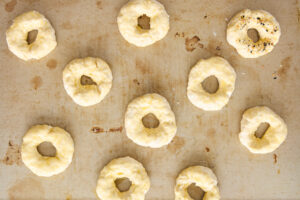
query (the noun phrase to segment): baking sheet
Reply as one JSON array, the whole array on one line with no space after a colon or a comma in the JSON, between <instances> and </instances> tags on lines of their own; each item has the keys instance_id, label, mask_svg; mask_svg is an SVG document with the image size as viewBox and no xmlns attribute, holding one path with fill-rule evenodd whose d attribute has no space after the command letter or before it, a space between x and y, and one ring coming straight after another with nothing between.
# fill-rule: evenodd
<instances>
[{"instance_id":1,"label":"baking sheet","mask_svg":"<svg viewBox=\"0 0 300 200\"><path fill-rule=\"evenodd\" d=\"M218 177L222 199L300 199L300 122L300 106L299 55L300 15L298 0L214 0L161 0L170 16L170 31L164 39L151 46L144 48L138 48L127 43L118 32L116 20L119 10L128 0L60 0L1 0L0 5L0 89L1 93L0 116L0 133L1 137L0 154L0 199L97 199L95 189L99 172L111 159L128 155L143 163L151 178L151 187L145 198L149 200L164 200L175 199L173 190L176 177L181 170L189 166L198 164L211 167ZM133 143L126 136L123 126L124 114L128 103L136 97L149 92L156 92L166 97L175 113L178 127L178 133L170 145L158 149L144 148ZM71 133L75 143L75 154L71 165L65 172L50 178L37 177L26 168L20 159L20 147L23 135L32 125L44 123L62 127ZM187 79L190 68L201 58L207 58L214 55L219 55L230 61L237 73L236 88L229 103L223 110L216 112L206 112L196 108L188 100L186 94ZM280 41L272 53L257 59L244 59L226 42L225 35L227 21L237 12L245 8L267 10L275 16L279 22L282 30ZM76 105L64 91L62 80L62 69L72 59L86 56L97 56L107 61L111 67L114 79L112 89L106 98L99 104L86 108ZM39 11L49 19L56 31L58 46L52 53L40 60L25 62L19 59L8 50L5 38L5 31L17 15L33 9ZM270 107L284 119L288 126L288 137L282 146L273 153L262 155L252 155L240 144L238 137L241 115L245 109L257 105L265 105ZM95 134L90 130L94 127L101 128L99 133Z\"/></svg>"}]
</instances>

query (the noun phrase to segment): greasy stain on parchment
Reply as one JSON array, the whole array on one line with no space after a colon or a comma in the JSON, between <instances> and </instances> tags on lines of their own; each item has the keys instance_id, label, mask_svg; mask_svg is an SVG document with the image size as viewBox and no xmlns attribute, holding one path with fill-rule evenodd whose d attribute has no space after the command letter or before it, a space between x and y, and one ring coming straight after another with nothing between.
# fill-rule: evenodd
<instances>
[{"instance_id":1,"label":"greasy stain on parchment","mask_svg":"<svg viewBox=\"0 0 300 200\"><path fill-rule=\"evenodd\" d=\"M45 192L44 189L39 181L33 178L28 177L18 181L12 186L8 189L8 195L10 200L29 199L43 199L44 197Z\"/></svg>"},{"instance_id":2,"label":"greasy stain on parchment","mask_svg":"<svg viewBox=\"0 0 300 200\"><path fill-rule=\"evenodd\" d=\"M55 69L57 65L57 61L54 59L50 59L46 64L47 67L52 70L53 69Z\"/></svg>"},{"instance_id":3,"label":"greasy stain on parchment","mask_svg":"<svg viewBox=\"0 0 300 200\"><path fill-rule=\"evenodd\" d=\"M8 12L12 12L17 4L17 0L11 0L11 1L5 4L5 10Z\"/></svg>"},{"instance_id":4,"label":"greasy stain on parchment","mask_svg":"<svg viewBox=\"0 0 300 200\"><path fill-rule=\"evenodd\" d=\"M97 1L96 4L96 5L98 9L102 9L103 7L102 6L102 2L101 1Z\"/></svg>"},{"instance_id":5,"label":"greasy stain on parchment","mask_svg":"<svg viewBox=\"0 0 300 200\"><path fill-rule=\"evenodd\" d=\"M206 50L215 55L216 55L220 56L221 54L221 52L222 42L218 41L214 39L209 39L208 43L207 48L205 48Z\"/></svg>"},{"instance_id":6,"label":"greasy stain on parchment","mask_svg":"<svg viewBox=\"0 0 300 200\"><path fill-rule=\"evenodd\" d=\"M65 21L62 25L62 28L66 30L69 30L73 28L72 24L68 21L66 23Z\"/></svg>"},{"instance_id":7,"label":"greasy stain on parchment","mask_svg":"<svg viewBox=\"0 0 300 200\"><path fill-rule=\"evenodd\" d=\"M167 148L171 153L175 153L179 150L185 145L185 141L184 138L177 136L175 136L171 142L167 147Z\"/></svg>"},{"instance_id":8,"label":"greasy stain on parchment","mask_svg":"<svg viewBox=\"0 0 300 200\"><path fill-rule=\"evenodd\" d=\"M275 79L280 78L280 80L286 80L287 74L291 66L290 61L291 63L291 57L287 57L283 59L280 64L280 68L275 72L272 75L274 80Z\"/></svg>"},{"instance_id":9,"label":"greasy stain on parchment","mask_svg":"<svg viewBox=\"0 0 300 200\"><path fill-rule=\"evenodd\" d=\"M136 67L138 70L139 71L143 74L149 74L151 73L150 68L147 63L142 60L138 59L136 59Z\"/></svg>"},{"instance_id":10,"label":"greasy stain on parchment","mask_svg":"<svg viewBox=\"0 0 300 200\"><path fill-rule=\"evenodd\" d=\"M20 165L22 164L21 157L20 149L19 145L15 144L14 145L12 141L9 141L7 150L5 155L3 159L2 158L2 163L6 165L12 165L17 164L15 165Z\"/></svg>"},{"instance_id":11,"label":"greasy stain on parchment","mask_svg":"<svg viewBox=\"0 0 300 200\"><path fill-rule=\"evenodd\" d=\"M39 76L35 76L35 77L31 79L31 84L34 90L37 90L40 86L41 88L42 82L42 78Z\"/></svg>"}]
</instances>

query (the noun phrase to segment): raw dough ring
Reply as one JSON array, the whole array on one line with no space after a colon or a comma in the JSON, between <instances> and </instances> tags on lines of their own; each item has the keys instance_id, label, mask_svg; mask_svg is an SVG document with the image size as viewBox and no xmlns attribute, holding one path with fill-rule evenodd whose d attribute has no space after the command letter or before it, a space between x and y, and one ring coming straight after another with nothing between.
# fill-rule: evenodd
<instances>
[{"instance_id":1,"label":"raw dough ring","mask_svg":"<svg viewBox=\"0 0 300 200\"><path fill-rule=\"evenodd\" d=\"M134 142L138 144L138 145L155 148L158 148L168 144L172 140L176 133L177 128L176 125L175 116L168 102L165 98L158 94L153 93L144 95L135 99L128 105L127 110L125 116L125 127L127 136ZM147 128L143 125L142 120L143 117L151 113L155 115L159 121L158 127L154 128Z\"/></svg>"},{"instance_id":2,"label":"raw dough ring","mask_svg":"<svg viewBox=\"0 0 300 200\"><path fill-rule=\"evenodd\" d=\"M203 61L202 58L191 70L189 76L187 91L187 95L192 104L199 108L209 111L213 111L222 109L228 102L234 90L235 86L236 74L234 70L230 64L224 59L220 57L212 57ZM217 91L213 94L209 93L202 87L201 83L207 78L213 75L217 78L219 83L219 87Z\"/></svg>"},{"instance_id":3,"label":"raw dough ring","mask_svg":"<svg viewBox=\"0 0 300 200\"><path fill-rule=\"evenodd\" d=\"M51 52L55 48L57 44L55 35L55 31L48 20L41 14L36 11L31 11L23 14L19 16L14 19L13 23L7 31L6 34L6 38L9 50L21 59L25 60L34 59L39 59L45 56ZM28 32L33 30L38 30L38 33L36 39L33 43L29 44L27 42L27 38Z\"/></svg>"},{"instance_id":4,"label":"raw dough ring","mask_svg":"<svg viewBox=\"0 0 300 200\"><path fill-rule=\"evenodd\" d=\"M240 142L247 148L250 152L260 154L270 153L276 149L283 143L287 136L287 127L283 119L270 109L270 108L263 106L259 106L248 109L244 113L241 122L241 131L239 135ZM267 122L270 126L266 131L262 138L258 138L255 136L255 132L259 126L262 122Z\"/></svg>"},{"instance_id":5,"label":"raw dough ring","mask_svg":"<svg viewBox=\"0 0 300 200\"><path fill-rule=\"evenodd\" d=\"M203 200L219 200L220 198L219 190L217 186L217 179L215 175L212 171L212 170L206 167L200 166L193 166L183 170L178 176L176 180L175 193L175 200L193 200L188 193L187 189L193 182L197 186L201 188L205 193Z\"/></svg>"},{"instance_id":6,"label":"raw dough ring","mask_svg":"<svg viewBox=\"0 0 300 200\"><path fill-rule=\"evenodd\" d=\"M119 30L121 34L128 42L140 47L144 47L152 44L160 40L165 37L168 32L169 28L169 16L166 11L162 4L155 0L131 0L121 8L119 15L117 19ZM138 26L138 18L145 14L150 18L150 30L145 30Z\"/></svg>"},{"instance_id":7,"label":"raw dough ring","mask_svg":"<svg viewBox=\"0 0 300 200\"><path fill-rule=\"evenodd\" d=\"M74 149L74 144L70 134L61 128L57 127L53 127L46 125L37 125L30 128L27 132L23 138L23 141L21 151L22 160L27 167L35 174L39 176L49 177L60 173L64 171L70 164L72 160ZM37 150L37 146L44 142L50 142L56 149L56 156L52 157L42 156Z\"/></svg>"},{"instance_id":8,"label":"raw dough ring","mask_svg":"<svg viewBox=\"0 0 300 200\"><path fill-rule=\"evenodd\" d=\"M72 98L74 102L81 106L90 106L98 103L102 101L111 89L112 83L112 73L107 63L99 58L86 57L82 59L75 59L70 62L65 68L63 72L63 77L64 87L68 95ZM97 85L81 85L81 77L84 75L90 77Z\"/></svg>"},{"instance_id":9,"label":"raw dough ring","mask_svg":"<svg viewBox=\"0 0 300 200\"><path fill-rule=\"evenodd\" d=\"M100 174L97 185L96 190L98 197L102 200L143 200L146 194L150 187L150 180L148 176L146 171L141 163L130 157L124 157L118 158L113 160L103 168ZM120 192L115 184L115 180L119 178L128 178L132 182L131 186L128 191L124 192Z\"/></svg>"},{"instance_id":10,"label":"raw dough ring","mask_svg":"<svg viewBox=\"0 0 300 200\"><path fill-rule=\"evenodd\" d=\"M230 21L227 28L227 40L229 44L233 46L242 57L249 58L256 58L267 54L273 50L274 46L278 43L281 33L279 24L275 18L271 14L266 11L262 10L254 10L244 9L233 17ZM247 32L250 29L256 29L259 34L259 40L254 43L250 37L249 39Z\"/></svg>"}]
</instances>

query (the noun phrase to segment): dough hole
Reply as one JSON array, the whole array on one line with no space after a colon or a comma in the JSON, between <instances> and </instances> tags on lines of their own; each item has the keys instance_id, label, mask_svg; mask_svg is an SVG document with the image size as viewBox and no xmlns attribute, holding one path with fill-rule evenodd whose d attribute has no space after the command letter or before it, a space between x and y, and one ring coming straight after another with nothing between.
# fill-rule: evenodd
<instances>
[{"instance_id":1,"label":"dough hole","mask_svg":"<svg viewBox=\"0 0 300 200\"><path fill-rule=\"evenodd\" d=\"M147 128L157 128L159 125L159 121L155 115L151 113L150 113L146 115L142 118L142 121L143 125Z\"/></svg>"},{"instance_id":2,"label":"dough hole","mask_svg":"<svg viewBox=\"0 0 300 200\"><path fill-rule=\"evenodd\" d=\"M216 93L219 88L219 83L217 78L213 75L208 77L201 83L201 84L204 90L209 93L211 94Z\"/></svg>"},{"instance_id":3,"label":"dough hole","mask_svg":"<svg viewBox=\"0 0 300 200\"><path fill-rule=\"evenodd\" d=\"M93 81L94 80L90 77L85 75L82 75L80 81L81 85L97 85L97 83Z\"/></svg>"},{"instance_id":4,"label":"dough hole","mask_svg":"<svg viewBox=\"0 0 300 200\"><path fill-rule=\"evenodd\" d=\"M202 200L205 194L205 192L199 187L195 185L197 184L193 183L187 188L187 191L190 197L194 200Z\"/></svg>"},{"instance_id":5,"label":"dough hole","mask_svg":"<svg viewBox=\"0 0 300 200\"><path fill-rule=\"evenodd\" d=\"M42 156L49 157L55 157L56 155L56 149L53 145L52 143L48 142L43 142L37 146L37 150Z\"/></svg>"},{"instance_id":6,"label":"dough hole","mask_svg":"<svg viewBox=\"0 0 300 200\"><path fill-rule=\"evenodd\" d=\"M146 30L150 30L151 26L150 28L150 17L148 17L148 16L144 14L145 15L140 16L138 19L138 25L141 29Z\"/></svg>"},{"instance_id":7,"label":"dough hole","mask_svg":"<svg viewBox=\"0 0 300 200\"><path fill-rule=\"evenodd\" d=\"M132 182L127 178L119 178L115 180L115 184L119 191L121 192L125 192L129 190L132 184Z\"/></svg>"},{"instance_id":8,"label":"dough hole","mask_svg":"<svg viewBox=\"0 0 300 200\"><path fill-rule=\"evenodd\" d=\"M26 42L27 40L28 45L29 45L35 42L36 39L38 34L38 30L34 29L34 30L28 32Z\"/></svg>"},{"instance_id":9,"label":"dough hole","mask_svg":"<svg viewBox=\"0 0 300 200\"><path fill-rule=\"evenodd\" d=\"M255 29L248 29L247 34L250 39L255 43L259 40L260 36L259 38L259 34L257 30Z\"/></svg>"},{"instance_id":10,"label":"dough hole","mask_svg":"<svg viewBox=\"0 0 300 200\"><path fill-rule=\"evenodd\" d=\"M268 129L270 126L270 124L268 123L263 122L265 123L261 123L255 132L255 137L260 138L262 138L263 137L265 133Z\"/></svg>"}]
</instances>

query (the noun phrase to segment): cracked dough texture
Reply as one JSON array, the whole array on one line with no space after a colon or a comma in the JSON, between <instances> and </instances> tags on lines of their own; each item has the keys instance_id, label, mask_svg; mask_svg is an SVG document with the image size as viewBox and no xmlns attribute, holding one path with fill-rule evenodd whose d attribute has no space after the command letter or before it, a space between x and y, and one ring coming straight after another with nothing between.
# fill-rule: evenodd
<instances>
[{"instance_id":1,"label":"cracked dough texture","mask_svg":"<svg viewBox=\"0 0 300 200\"><path fill-rule=\"evenodd\" d=\"M152 44L160 40L165 37L168 32L169 28L169 16L166 11L162 4L155 0L131 0L121 8L119 15L117 19L119 30L122 36L130 43L140 47L144 47ZM138 26L138 18L145 14L150 18L150 30L145 30Z\"/></svg>"},{"instance_id":2,"label":"cracked dough texture","mask_svg":"<svg viewBox=\"0 0 300 200\"><path fill-rule=\"evenodd\" d=\"M287 136L287 127L283 119L270 109L270 108L263 106L259 106L248 109L244 113L241 122L241 131L239 135L240 142L247 148L250 152L260 154L270 153L276 149L283 143ZM269 127L266 131L262 138L258 138L255 136L255 132L259 126L263 122L269 123Z\"/></svg>"},{"instance_id":3,"label":"cracked dough texture","mask_svg":"<svg viewBox=\"0 0 300 200\"><path fill-rule=\"evenodd\" d=\"M127 136L134 142L139 145L148 147L157 148L161 147L168 144L172 140L176 133L177 129L174 112L172 111L168 102L165 98L158 94L153 93L144 95L135 99L128 105L127 110L125 116L125 127ZM155 128L146 128L142 122L142 118L150 113L155 115L159 121L159 126Z\"/></svg>"},{"instance_id":4,"label":"cracked dough texture","mask_svg":"<svg viewBox=\"0 0 300 200\"><path fill-rule=\"evenodd\" d=\"M179 174L176 180L175 193L175 200L193 200L189 195L187 190L189 186L193 183L197 186L201 188L205 193L203 200L219 200L220 198L219 190L217 186L217 179L215 175L212 171L212 170L206 167L200 166L193 166L185 169Z\"/></svg>"},{"instance_id":5,"label":"cracked dough texture","mask_svg":"<svg viewBox=\"0 0 300 200\"><path fill-rule=\"evenodd\" d=\"M40 59L48 54L55 48L57 44L55 35L55 31L48 20L41 14L36 11L31 11L23 14L17 17L13 21L13 23L6 32L6 38L9 50L21 59L25 60L36 59ZM38 30L38 33L36 39L33 43L29 44L27 42L27 38L28 32L33 30Z\"/></svg>"},{"instance_id":6,"label":"cracked dough texture","mask_svg":"<svg viewBox=\"0 0 300 200\"><path fill-rule=\"evenodd\" d=\"M101 170L97 185L96 191L99 198L103 200L144 200L146 194L150 187L150 180L148 176L146 171L141 163L130 157L121 157L123 158L118 158L111 161ZM119 191L115 184L115 180L119 178L125 178L125 177L129 179L132 183L128 191L124 192Z\"/></svg>"},{"instance_id":7,"label":"cracked dough texture","mask_svg":"<svg viewBox=\"0 0 300 200\"><path fill-rule=\"evenodd\" d=\"M46 125L36 125L29 129L23 138L23 141L21 151L22 160L27 167L35 174L39 176L49 177L60 173L64 171L70 164L72 160L74 149L74 144L72 139L69 133L62 129L58 127L53 127ZM50 142L56 149L56 157L51 157L43 156L38 152L37 148L39 144L44 142Z\"/></svg>"},{"instance_id":8,"label":"cracked dough texture","mask_svg":"<svg viewBox=\"0 0 300 200\"><path fill-rule=\"evenodd\" d=\"M81 106L89 106L94 105L102 101L111 89L112 85L112 74L108 64L99 58L87 57L85 58L72 60L65 68L63 72L63 80L65 89L68 95L72 98L74 102ZM84 75L90 77L97 85L81 85L81 77Z\"/></svg>"},{"instance_id":9,"label":"cracked dough texture","mask_svg":"<svg viewBox=\"0 0 300 200\"><path fill-rule=\"evenodd\" d=\"M233 46L242 57L249 58L256 58L264 55L270 53L278 42L281 34L280 26L276 19L272 15L266 11L262 10L254 10L244 9L233 17L230 21L227 27L227 40L229 44ZM249 38L247 32L250 29L256 29L259 34L259 39L257 42L253 42L251 38Z\"/></svg>"},{"instance_id":10,"label":"cracked dough texture","mask_svg":"<svg viewBox=\"0 0 300 200\"><path fill-rule=\"evenodd\" d=\"M212 57L208 59L203 59L199 60L197 64L190 71L187 90L187 94L188 98L193 105L204 110L210 111L221 110L228 102L234 90L235 86L236 74L234 70L227 60L220 57ZM213 94L209 93L202 87L201 83L207 78L213 75L217 78L219 83L219 87L217 91Z\"/></svg>"}]
</instances>

